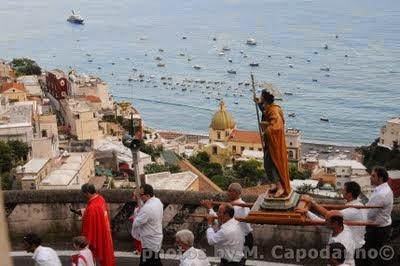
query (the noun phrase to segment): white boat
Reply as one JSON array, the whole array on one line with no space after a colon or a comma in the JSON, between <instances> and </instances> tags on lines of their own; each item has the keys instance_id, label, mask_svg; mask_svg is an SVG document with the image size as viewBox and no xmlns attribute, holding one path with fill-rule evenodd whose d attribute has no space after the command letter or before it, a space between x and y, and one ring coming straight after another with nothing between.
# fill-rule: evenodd
<instances>
[{"instance_id":1,"label":"white boat","mask_svg":"<svg viewBox=\"0 0 400 266\"><path fill-rule=\"evenodd\" d=\"M237 72L236 71L231 69L232 70L228 70L227 73L232 74L237 74Z\"/></svg>"},{"instance_id":2,"label":"white boat","mask_svg":"<svg viewBox=\"0 0 400 266\"><path fill-rule=\"evenodd\" d=\"M225 55L225 53L221 51L221 52L218 53L219 56L221 56Z\"/></svg>"},{"instance_id":3,"label":"white boat","mask_svg":"<svg viewBox=\"0 0 400 266\"><path fill-rule=\"evenodd\" d=\"M84 21L85 20L81 18L80 15L75 13L74 10L71 10L72 14L68 17L67 21L71 23L78 24L83 24Z\"/></svg>"},{"instance_id":4,"label":"white boat","mask_svg":"<svg viewBox=\"0 0 400 266\"><path fill-rule=\"evenodd\" d=\"M255 39L253 38L249 38L246 42L247 45L256 45L257 44Z\"/></svg>"},{"instance_id":5,"label":"white boat","mask_svg":"<svg viewBox=\"0 0 400 266\"><path fill-rule=\"evenodd\" d=\"M295 117L297 115L293 112L292 112L287 115L290 117Z\"/></svg>"},{"instance_id":6,"label":"white boat","mask_svg":"<svg viewBox=\"0 0 400 266\"><path fill-rule=\"evenodd\" d=\"M231 49L227 46L225 46L221 49L224 51L230 51Z\"/></svg>"}]
</instances>

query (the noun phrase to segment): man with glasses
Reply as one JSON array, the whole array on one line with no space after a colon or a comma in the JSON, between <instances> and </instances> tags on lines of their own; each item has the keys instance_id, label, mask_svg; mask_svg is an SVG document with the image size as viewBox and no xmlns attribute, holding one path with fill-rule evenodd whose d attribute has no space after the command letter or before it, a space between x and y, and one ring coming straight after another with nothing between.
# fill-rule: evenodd
<instances>
[{"instance_id":1,"label":"man with glasses","mask_svg":"<svg viewBox=\"0 0 400 266\"><path fill-rule=\"evenodd\" d=\"M142 244L142 251L139 265L144 266L144 265L157 266L162 265L159 254L160 253L163 237L162 225L163 211L163 205L161 201L154 196L154 191L152 186L148 184L144 184L140 189L139 195L135 197L135 202L143 202L142 206L138 212L133 223L132 232L136 235L138 235Z\"/></svg>"}]
</instances>

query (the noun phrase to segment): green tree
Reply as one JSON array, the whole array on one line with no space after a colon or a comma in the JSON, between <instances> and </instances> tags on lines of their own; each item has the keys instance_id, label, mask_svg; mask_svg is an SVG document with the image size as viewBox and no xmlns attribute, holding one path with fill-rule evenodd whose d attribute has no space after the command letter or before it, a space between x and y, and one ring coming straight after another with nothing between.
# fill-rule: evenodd
<instances>
[{"instance_id":1,"label":"green tree","mask_svg":"<svg viewBox=\"0 0 400 266\"><path fill-rule=\"evenodd\" d=\"M226 191L230 183L230 180L226 178L222 175L215 175L209 178L218 186L222 189Z\"/></svg>"},{"instance_id":2,"label":"green tree","mask_svg":"<svg viewBox=\"0 0 400 266\"><path fill-rule=\"evenodd\" d=\"M13 161L16 162L23 160L24 162L27 158L27 156L29 152L29 148L27 144L18 140L12 140L14 141L9 141L8 144L12 151L13 157Z\"/></svg>"},{"instance_id":3,"label":"green tree","mask_svg":"<svg viewBox=\"0 0 400 266\"><path fill-rule=\"evenodd\" d=\"M207 177L212 177L217 175L221 175L222 177L223 173L222 166L218 163L210 163L204 167L202 171Z\"/></svg>"},{"instance_id":4,"label":"green tree","mask_svg":"<svg viewBox=\"0 0 400 266\"><path fill-rule=\"evenodd\" d=\"M400 170L400 149L398 143L394 143L393 147L391 150L384 147L378 145L380 139L376 139L371 145L367 146L363 146L357 149L363 156L363 163L367 168L369 170L378 165L383 166L389 170Z\"/></svg>"},{"instance_id":5,"label":"green tree","mask_svg":"<svg viewBox=\"0 0 400 266\"><path fill-rule=\"evenodd\" d=\"M1 189L4 190L11 190L12 188L12 180L11 176L9 172L4 172L6 173L2 173L0 179L1 177Z\"/></svg>"},{"instance_id":6,"label":"green tree","mask_svg":"<svg viewBox=\"0 0 400 266\"><path fill-rule=\"evenodd\" d=\"M33 60L26 58L15 58L11 61L11 65L13 69L15 69L17 76L26 75L41 75L41 69L34 60Z\"/></svg>"},{"instance_id":7,"label":"green tree","mask_svg":"<svg viewBox=\"0 0 400 266\"><path fill-rule=\"evenodd\" d=\"M206 167L210 162L210 158L208 154L205 152L200 152L196 154L198 155L192 156L189 159L189 160L195 167L202 171L202 169Z\"/></svg>"},{"instance_id":8,"label":"green tree","mask_svg":"<svg viewBox=\"0 0 400 266\"><path fill-rule=\"evenodd\" d=\"M293 165L289 167L289 176L291 180L297 179L302 180L309 179L311 176L311 172L312 171L308 170L299 171L297 167Z\"/></svg>"},{"instance_id":9,"label":"green tree","mask_svg":"<svg viewBox=\"0 0 400 266\"><path fill-rule=\"evenodd\" d=\"M9 145L6 143L2 141L0 141L0 173L9 172L11 169L13 165L12 166L13 158L13 152Z\"/></svg>"},{"instance_id":10,"label":"green tree","mask_svg":"<svg viewBox=\"0 0 400 266\"><path fill-rule=\"evenodd\" d=\"M150 164L149 164L144 167L145 173L146 174L150 174L155 173L164 172L168 171L172 173L177 173L181 171L181 169L176 165L171 165L167 164L165 165L161 165L154 163Z\"/></svg>"}]
</instances>

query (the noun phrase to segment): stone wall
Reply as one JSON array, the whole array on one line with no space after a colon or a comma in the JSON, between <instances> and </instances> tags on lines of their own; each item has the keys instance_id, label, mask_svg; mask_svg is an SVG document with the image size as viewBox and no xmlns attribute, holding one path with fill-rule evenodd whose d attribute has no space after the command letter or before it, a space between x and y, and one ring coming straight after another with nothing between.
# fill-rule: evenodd
<instances>
[{"instance_id":1,"label":"stone wall","mask_svg":"<svg viewBox=\"0 0 400 266\"><path fill-rule=\"evenodd\" d=\"M27 232L34 231L46 236L51 235L57 239L64 241L60 248L65 248L65 239L70 241L71 237L79 234L81 222L77 216L69 211L70 206L76 209L85 207L85 202L79 190L72 190L40 191L12 191L4 192L4 199L6 206L8 226L11 238L15 239ZM189 215L194 212L205 212L205 208L199 207L199 200L204 199L212 199L220 201L227 200L224 193L213 193L170 191L160 191L155 192L164 204L164 247L174 247L174 235L176 231L185 228L192 230L195 234L196 240L196 245L204 248L208 247L205 238L205 231L207 227L204 223L195 222ZM329 236L329 232L326 227L318 226L288 226L266 225L253 225L255 240L259 252L268 253L274 245L281 245L285 248L319 248L325 245ZM132 242L130 238L130 224L127 219L134 205L129 201L133 190L104 190L100 192L108 202L111 216L113 220L113 231L115 246L115 250L132 250ZM248 202L254 202L256 198L255 194L243 198ZM400 209L398 205L394 211L398 213Z\"/></svg>"}]
</instances>

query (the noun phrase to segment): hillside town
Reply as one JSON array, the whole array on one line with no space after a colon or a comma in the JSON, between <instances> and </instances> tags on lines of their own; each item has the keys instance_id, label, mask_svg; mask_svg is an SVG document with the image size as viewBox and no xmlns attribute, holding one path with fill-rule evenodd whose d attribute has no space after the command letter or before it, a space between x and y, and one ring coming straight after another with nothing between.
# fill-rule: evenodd
<instances>
[{"instance_id":1,"label":"hillside town","mask_svg":"<svg viewBox=\"0 0 400 266\"><path fill-rule=\"evenodd\" d=\"M241 195L253 199L269 190L271 186L260 181L264 178L265 148L260 132L241 129L224 101L220 101L211 117L207 135L201 135L150 128L132 102L114 100L105 81L93 74L80 73L73 69L64 70L56 69L43 71L34 62L27 59L19 59L8 62L0 59L0 150L1 184L3 190L39 192L38 197L45 198L47 194L60 195L66 191L76 196L81 192L90 200L98 197L97 191L105 191L118 202L121 191L130 189L141 192L132 196L133 201L139 202L138 196L152 203L147 212L161 213L163 229L154 235L162 239L170 231L176 233L176 241L184 241L185 237L194 238L193 233L187 230L177 232L172 221L191 198L184 199L184 193L199 192L209 195L226 191L230 201L242 204ZM314 210L321 210L318 201L339 202L349 201L342 193L348 189L348 183L356 183L360 190L356 197L365 204L375 192L371 177L376 149L382 149L390 163L388 183L397 203L400 196L400 168L396 168L397 159L390 154L398 153L400 138L400 116L384 122L377 140L371 146L357 148L326 144L307 143L303 138L302 130L287 127L284 132L291 188L305 197ZM21 202L8 210L7 218L10 233L31 227L35 220L42 221L52 207L37 207L47 203L33 200L38 211L27 220L21 213L29 202ZM136 230L143 234L140 223L135 221L138 210L133 210L127 202L120 206L110 207L113 233L117 232L118 222L125 224L130 214L132 235L135 239ZM214 218L205 215L209 228L206 233L209 246L214 244L215 232L210 229L217 216L219 221L228 221L227 210L234 211L233 205L223 203ZM81 203L75 202L68 206L59 206L60 217L72 219L68 211L84 217L86 210L73 208ZM196 216L198 208L213 209L212 201L196 198L198 206L191 210ZM170 203L163 213L163 205L154 195L154 191L160 191ZM246 259L243 254L239 259L239 264L223 264L228 258L222 257L220 265L245 265ZM86 236L93 230L83 219L82 234ZM27 235L25 241L34 245L38 241L36 235ZM87 239L74 239L74 244L88 247ZM251 226L242 245L247 246L252 230ZM103 257L98 257L103 265L115 265ZM255 227L259 242L264 229ZM137 144L138 151L126 144L127 140ZM156 258L151 257L152 265L161 265ZM26 64L25 69L17 66L16 62ZM148 240L140 239L144 244Z\"/></svg>"},{"instance_id":2,"label":"hillside town","mask_svg":"<svg viewBox=\"0 0 400 266\"><path fill-rule=\"evenodd\" d=\"M26 144L29 151L24 159L12 171L11 180L14 188L26 190L47 189L78 189L87 182L95 184L99 188L135 187L134 168L138 167L140 176L158 189L168 189L168 183L180 180L179 190L200 191L202 186L198 183L214 183L211 176L205 175L189 161L200 153L207 153L210 163L219 164L221 169L231 169L234 165L242 162L255 161L262 163L263 155L260 135L258 131L241 130L222 100L210 120L209 135L196 135L152 129L147 127L140 114L131 103L115 101L109 93L107 83L95 75L80 73L72 69L65 71L58 69L45 71L40 75L17 75L11 64L1 59L0 70L1 103L0 110L1 121L0 134L2 142L17 140ZM299 129L286 128L287 151L292 173L305 173L295 181L295 187L308 188L310 193L326 197L339 197L338 193L346 181L356 181L360 183L364 194L368 196L372 190L369 184L369 176L362 162L362 155L351 147L334 147L330 145L314 145L302 142L302 133ZM133 165L131 151L121 143L122 137L129 132L129 123L136 125L143 133L143 144L137 166ZM400 141L400 118L392 118L382 127L378 145L391 149ZM391 171L392 183L399 182L399 171ZM176 174L169 171L169 166L178 166L173 169ZM211 185L218 191L218 185Z\"/></svg>"}]
</instances>

